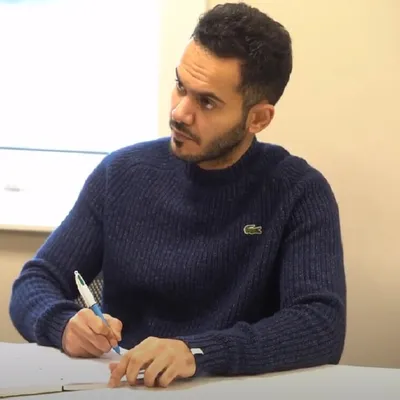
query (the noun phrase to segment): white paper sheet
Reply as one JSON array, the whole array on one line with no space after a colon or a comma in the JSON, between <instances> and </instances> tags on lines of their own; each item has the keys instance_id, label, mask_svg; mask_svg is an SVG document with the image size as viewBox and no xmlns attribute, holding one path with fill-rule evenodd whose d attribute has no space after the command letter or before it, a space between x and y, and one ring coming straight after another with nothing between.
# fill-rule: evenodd
<instances>
[{"instance_id":1,"label":"white paper sheet","mask_svg":"<svg viewBox=\"0 0 400 400\"><path fill-rule=\"evenodd\" d=\"M64 390L80 390L102 388L106 388L110 377L109 364L114 361L118 361L121 356L112 351L99 358L88 359L78 358L71 358L56 349L32 344L20 344L0 343L0 366L2 373L0 377L0 397L50 392L60 392ZM127 350L121 349L122 356ZM141 373L138 378L144 377Z\"/></svg>"}]
</instances>

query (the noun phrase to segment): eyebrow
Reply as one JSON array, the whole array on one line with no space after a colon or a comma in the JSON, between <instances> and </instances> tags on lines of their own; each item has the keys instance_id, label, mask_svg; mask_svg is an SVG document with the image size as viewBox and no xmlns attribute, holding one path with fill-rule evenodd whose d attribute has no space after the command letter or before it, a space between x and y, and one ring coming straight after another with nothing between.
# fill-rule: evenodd
<instances>
[{"instance_id":1,"label":"eyebrow","mask_svg":"<svg viewBox=\"0 0 400 400\"><path fill-rule=\"evenodd\" d=\"M224 104L226 103L214 93L205 91L206 92L200 91L198 91L190 89L191 92L193 93L197 96L207 97L213 99L218 102ZM182 83L182 82L179 76L177 68L175 70L176 74L176 78L178 82Z\"/></svg>"}]
</instances>

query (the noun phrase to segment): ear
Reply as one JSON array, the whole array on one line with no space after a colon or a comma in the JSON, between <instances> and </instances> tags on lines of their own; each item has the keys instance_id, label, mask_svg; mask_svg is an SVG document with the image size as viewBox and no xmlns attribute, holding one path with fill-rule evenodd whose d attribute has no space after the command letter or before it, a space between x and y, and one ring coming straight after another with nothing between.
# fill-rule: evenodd
<instances>
[{"instance_id":1,"label":"ear","mask_svg":"<svg viewBox=\"0 0 400 400\"><path fill-rule=\"evenodd\" d=\"M272 120L274 116L275 110L274 106L266 102L262 102L255 105L251 108L248 114L248 130L250 133L257 134L268 126Z\"/></svg>"}]
</instances>

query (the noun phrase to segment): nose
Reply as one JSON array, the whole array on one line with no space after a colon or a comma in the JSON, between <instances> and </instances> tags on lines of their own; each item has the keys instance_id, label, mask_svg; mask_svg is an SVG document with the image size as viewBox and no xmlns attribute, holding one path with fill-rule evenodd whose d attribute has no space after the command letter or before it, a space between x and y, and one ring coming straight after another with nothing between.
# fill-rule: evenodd
<instances>
[{"instance_id":1,"label":"nose","mask_svg":"<svg viewBox=\"0 0 400 400\"><path fill-rule=\"evenodd\" d=\"M180 122L184 124L189 126L193 124L194 120L194 114L193 105L191 105L189 97L185 97L180 99L180 100L171 113L171 116L175 121Z\"/></svg>"}]
</instances>

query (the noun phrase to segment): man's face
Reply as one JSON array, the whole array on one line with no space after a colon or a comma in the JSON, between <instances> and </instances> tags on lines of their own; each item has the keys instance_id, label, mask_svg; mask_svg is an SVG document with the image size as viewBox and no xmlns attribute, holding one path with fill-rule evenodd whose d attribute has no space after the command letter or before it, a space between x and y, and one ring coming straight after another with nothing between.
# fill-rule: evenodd
<instances>
[{"instance_id":1,"label":"man's face","mask_svg":"<svg viewBox=\"0 0 400 400\"><path fill-rule=\"evenodd\" d=\"M246 124L246 117L243 113L243 99L241 94L238 90L241 78L240 73L240 64L238 60L218 58L208 52L192 40L187 47L176 70L177 80L172 94L170 122L171 134L171 148L175 155L184 160L197 163L216 162L225 158L236 148L241 144L247 135Z\"/></svg>"}]
</instances>

